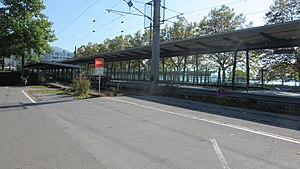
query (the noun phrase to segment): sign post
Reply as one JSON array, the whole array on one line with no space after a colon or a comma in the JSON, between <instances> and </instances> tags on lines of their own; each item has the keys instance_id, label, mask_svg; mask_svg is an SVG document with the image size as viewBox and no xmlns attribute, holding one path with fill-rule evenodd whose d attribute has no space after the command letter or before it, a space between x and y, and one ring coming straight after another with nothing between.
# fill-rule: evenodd
<instances>
[{"instance_id":1,"label":"sign post","mask_svg":"<svg viewBox=\"0 0 300 169\"><path fill-rule=\"evenodd\" d=\"M100 95L101 87L101 77L103 74L104 63L104 59L102 58L99 58L95 59L95 74L98 75L98 81L99 85L98 92Z\"/></svg>"},{"instance_id":2,"label":"sign post","mask_svg":"<svg viewBox=\"0 0 300 169\"><path fill-rule=\"evenodd\" d=\"M225 97L226 95L226 90L225 89L221 87L222 88L218 88L217 95L219 97Z\"/></svg>"}]
</instances>

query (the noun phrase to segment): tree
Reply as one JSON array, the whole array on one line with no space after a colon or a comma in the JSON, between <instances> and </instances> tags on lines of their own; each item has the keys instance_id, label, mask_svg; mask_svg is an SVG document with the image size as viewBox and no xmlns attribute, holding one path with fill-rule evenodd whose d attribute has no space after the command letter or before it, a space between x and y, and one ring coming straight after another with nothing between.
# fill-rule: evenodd
<instances>
[{"instance_id":1,"label":"tree","mask_svg":"<svg viewBox=\"0 0 300 169\"><path fill-rule=\"evenodd\" d=\"M298 64L300 61L300 54L298 51L297 53L298 49L296 47L295 52L291 53L276 54L275 55L274 50L267 50L265 55L260 59L264 62L270 62L266 64L265 65L270 69L277 69L272 73L276 75L272 76L273 77L283 77L282 73L285 71L289 70L290 71L285 73L290 73L291 69L293 69L295 76L296 79L299 79L300 71ZM266 22L267 25L292 21L300 19L300 1L298 0L274 0L274 5L273 3L270 7L270 11L269 11L265 14L265 18ZM288 68L290 69L286 69L286 66L290 67ZM278 72L277 76L276 72ZM291 48L288 49L291 50Z\"/></svg>"},{"instance_id":2,"label":"tree","mask_svg":"<svg viewBox=\"0 0 300 169\"><path fill-rule=\"evenodd\" d=\"M56 39L53 30L51 30L52 23L48 21L48 17L41 12L46 8L41 0L3 0L4 10L5 11L1 16L5 21L5 30L1 30L0 36L6 40L5 44L3 48L7 51L7 54L12 55L22 56L22 76L24 76L24 68L25 58L27 61L38 60L38 56L43 54L46 52L51 52L49 42L53 42Z\"/></svg>"},{"instance_id":3,"label":"tree","mask_svg":"<svg viewBox=\"0 0 300 169\"><path fill-rule=\"evenodd\" d=\"M98 44L96 43L94 44L90 42L86 45L83 45L78 48L76 52L77 53L77 57L84 57L94 54L107 52L109 51L107 47L103 44Z\"/></svg>"},{"instance_id":4,"label":"tree","mask_svg":"<svg viewBox=\"0 0 300 169\"><path fill-rule=\"evenodd\" d=\"M222 5L219 9L217 8L211 10L209 14L202 19L199 24L200 31L199 34L202 35L208 35L235 30L239 28L242 28L246 21L244 16L245 15L241 14L236 15L233 9L225 5ZM235 52L222 52L224 53L220 53L210 54L207 59L212 60L213 63L217 63L220 67L222 71L222 82L224 83L225 81L226 69L231 66L233 64L232 60L234 53Z\"/></svg>"},{"instance_id":5,"label":"tree","mask_svg":"<svg viewBox=\"0 0 300 169\"><path fill-rule=\"evenodd\" d=\"M188 22L184 17L180 17L172 26L168 27L167 25L163 28L161 32L162 32L161 40L164 42L179 40L186 38L190 38L196 36L197 24L198 23L192 22ZM170 69L175 71L179 71L183 70L183 82L185 78L185 73L187 69L187 64L190 62L187 60L192 58L187 56L181 57L183 56L176 56L178 57L174 57L165 59L166 67L166 69ZM178 75L178 80L180 79Z\"/></svg>"},{"instance_id":6,"label":"tree","mask_svg":"<svg viewBox=\"0 0 300 169\"><path fill-rule=\"evenodd\" d=\"M265 15L266 23L267 25L272 24L286 22L290 21L299 20L300 18L300 1L298 0L274 0L274 5L273 3L270 7L270 11L268 11Z\"/></svg>"}]
</instances>

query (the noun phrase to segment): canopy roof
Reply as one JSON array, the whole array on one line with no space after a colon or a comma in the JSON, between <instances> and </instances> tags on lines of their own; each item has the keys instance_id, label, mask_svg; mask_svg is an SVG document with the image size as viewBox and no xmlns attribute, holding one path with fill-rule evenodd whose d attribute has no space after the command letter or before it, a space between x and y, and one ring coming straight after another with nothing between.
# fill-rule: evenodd
<instances>
[{"instance_id":1,"label":"canopy roof","mask_svg":"<svg viewBox=\"0 0 300 169\"><path fill-rule=\"evenodd\" d=\"M41 69L80 69L83 67L76 65L68 64L64 63L52 62L47 62L41 61L41 62L33 64L28 65L24 66L28 68Z\"/></svg>"},{"instance_id":2,"label":"canopy roof","mask_svg":"<svg viewBox=\"0 0 300 169\"><path fill-rule=\"evenodd\" d=\"M171 42L161 43L160 48L160 57L184 56L188 55L201 54L236 51L279 48L300 46L300 21L293 21L291 22L283 23L251 28L232 31L218 34L195 37ZM75 58L65 61L65 63L93 63L95 58L104 58L106 62L130 60L147 59L151 58L152 46L143 46L142 47L132 48L120 51L110 52Z\"/></svg>"}]
</instances>

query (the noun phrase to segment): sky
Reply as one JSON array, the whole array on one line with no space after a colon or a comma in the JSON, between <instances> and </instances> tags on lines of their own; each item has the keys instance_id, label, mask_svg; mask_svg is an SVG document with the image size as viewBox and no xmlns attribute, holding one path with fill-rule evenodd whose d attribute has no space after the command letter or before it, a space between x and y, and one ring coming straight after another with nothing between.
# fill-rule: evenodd
<instances>
[{"instance_id":1,"label":"sky","mask_svg":"<svg viewBox=\"0 0 300 169\"><path fill-rule=\"evenodd\" d=\"M55 32L56 36L59 39L51 44L51 46L59 47L73 52L76 45L77 48L90 42L95 43L101 43L108 38L112 39L116 36L121 35L132 34L137 31L144 31L144 17L128 14L124 14L109 12L106 9L112 9L118 11L129 12L139 14L132 6L130 9L125 1L129 0L44 0L44 4L47 8L42 12L49 17L49 21L53 22L52 28ZM170 25L176 20L176 15L183 12L183 16L190 22L199 22L202 18L208 14L210 10L220 6L224 4L234 9L237 14L242 13L246 16L247 23L252 21L254 27L264 25L264 17L270 6L273 2L273 0L165 0L165 15L166 15L165 19L175 17L167 22L164 23ZM133 6L143 12L144 12L145 3L150 0L132 0Z\"/></svg>"}]
</instances>

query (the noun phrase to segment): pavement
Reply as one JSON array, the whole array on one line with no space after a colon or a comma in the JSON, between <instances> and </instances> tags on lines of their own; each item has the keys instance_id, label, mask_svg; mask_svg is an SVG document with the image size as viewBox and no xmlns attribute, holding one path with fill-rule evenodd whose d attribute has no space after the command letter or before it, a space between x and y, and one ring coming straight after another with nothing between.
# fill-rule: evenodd
<instances>
[{"instance_id":1,"label":"pavement","mask_svg":"<svg viewBox=\"0 0 300 169\"><path fill-rule=\"evenodd\" d=\"M283 115L266 112L220 106L212 104L189 101L164 97L147 96L129 97L117 97L111 98L103 97L83 100L51 101L40 103L29 96L27 87L0 87L0 169L107 169L193 169L206 168L233 169L238 168L247 169L254 168L277 169L300 169L300 121L299 116Z\"/></svg>"}]
</instances>

